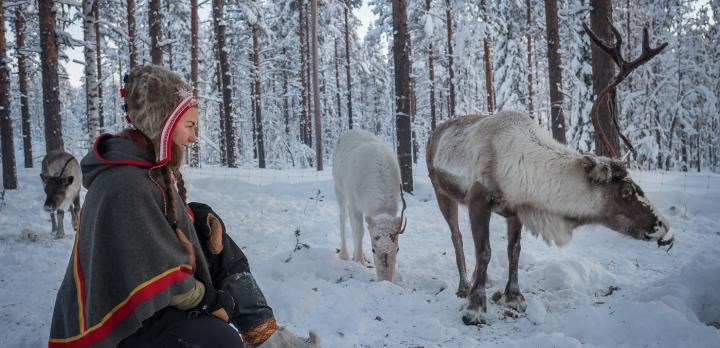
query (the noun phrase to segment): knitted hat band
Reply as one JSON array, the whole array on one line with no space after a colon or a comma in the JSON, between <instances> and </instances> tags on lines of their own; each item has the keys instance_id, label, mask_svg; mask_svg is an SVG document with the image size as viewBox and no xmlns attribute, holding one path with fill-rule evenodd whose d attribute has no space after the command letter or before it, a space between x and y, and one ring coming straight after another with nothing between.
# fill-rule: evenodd
<instances>
[{"instance_id":1,"label":"knitted hat band","mask_svg":"<svg viewBox=\"0 0 720 348\"><path fill-rule=\"evenodd\" d=\"M192 96L187 96L181 100L178 104L172 111L170 115L165 122L163 126L160 138L159 150L156 156L156 166L164 165L172 159L172 135L179 121L186 112L193 107L196 107L198 104L197 100Z\"/></svg>"}]
</instances>

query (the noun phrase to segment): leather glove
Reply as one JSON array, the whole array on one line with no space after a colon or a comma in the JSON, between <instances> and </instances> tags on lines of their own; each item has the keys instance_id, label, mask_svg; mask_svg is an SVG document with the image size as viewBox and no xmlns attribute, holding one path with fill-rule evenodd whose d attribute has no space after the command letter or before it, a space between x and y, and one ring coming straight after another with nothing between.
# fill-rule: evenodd
<instances>
[{"instance_id":1,"label":"leather glove","mask_svg":"<svg viewBox=\"0 0 720 348\"><path fill-rule=\"evenodd\" d=\"M217 255L223 250L222 240L222 236L225 231L225 226L223 222L212 209L211 207L202 203L192 202L188 205L192 210L195 216L194 226L200 237L206 244L207 250L210 254Z\"/></svg>"},{"instance_id":2,"label":"leather glove","mask_svg":"<svg viewBox=\"0 0 720 348\"><path fill-rule=\"evenodd\" d=\"M264 342L256 347L259 348L320 348L320 341L318 336L312 331L309 332L309 338L302 338L287 330L283 327L281 327L276 330L274 334Z\"/></svg>"}]
</instances>

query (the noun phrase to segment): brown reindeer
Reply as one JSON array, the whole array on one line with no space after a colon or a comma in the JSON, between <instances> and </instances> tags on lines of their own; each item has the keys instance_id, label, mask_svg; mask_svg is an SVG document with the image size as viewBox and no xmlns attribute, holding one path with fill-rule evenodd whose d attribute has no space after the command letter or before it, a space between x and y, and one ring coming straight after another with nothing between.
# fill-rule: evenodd
<instances>
[{"instance_id":1,"label":"brown reindeer","mask_svg":"<svg viewBox=\"0 0 720 348\"><path fill-rule=\"evenodd\" d=\"M666 220L629 176L622 162L609 158L577 153L558 143L525 114L516 112L500 112L491 116L472 115L453 119L437 127L429 139L426 153L429 175L435 191L439 207L450 229L460 278L457 295L469 298L463 313L463 322L468 325L483 324L487 307L485 289L488 263L491 257L489 221L493 212L505 217L507 222L509 273L508 281L500 303L522 311L526 305L518 285L518 265L521 229L524 224L533 234L542 236L547 242L562 245L569 241L575 228L590 224L600 224L636 239L657 241L658 245L671 245L673 239ZM458 204L464 204L468 209L475 249L476 263L472 285L467 280L462 238L458 225Z\"/></svg>"}]
</instances>

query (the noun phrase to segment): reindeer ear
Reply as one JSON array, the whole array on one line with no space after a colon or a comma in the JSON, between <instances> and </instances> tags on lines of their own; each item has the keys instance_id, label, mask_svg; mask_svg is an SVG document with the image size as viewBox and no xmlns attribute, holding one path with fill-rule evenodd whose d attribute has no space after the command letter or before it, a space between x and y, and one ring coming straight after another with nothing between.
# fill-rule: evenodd
<instances>
[{"instance_id":1,"label":"reindeer ear","mask_svg":"<svg viewBox=\"0 0 720 348\"><path fill-rule=\"evenodd\" d=\"M585 155L584 154L580 160L581 164L586 173L590 173L597 165L597 162L593 156Z\"/></svg>"},{"instance_id":2,"label":"reindeer ear","mask_svg":"<svg viewBox=\"0 0 720 348\"><path fill-rule=\"evenodd\" d=\"M626 168L624 162L616 161L612 161L610 164L611 171L612 175L612 180L613 182L617 182L627 177L628 173Z\"/></svg>"},{"instance_id":3,"label":"reindeer ear","mask_svg":"<svg viewBox=\"0 0 720 348\"><path fill-rule=\"evenodd\" d=\"M374 227L375 223L371 216L365 216L365 220L369 228L370 228Z\"/></svg>"},{"instance_id":4,"label":"reindeer ear","mask_svg":"<svg viewBox=\"0 0 720 348\"><path fill-rule=\"evenodd\" d=\"M589 180L594 184L598 184L605 183L609 182L611 178L611 172L610 165L604 161L593 156L588 155L584 155L581 160L581 162Z\"/></svg>"}]
</instances>

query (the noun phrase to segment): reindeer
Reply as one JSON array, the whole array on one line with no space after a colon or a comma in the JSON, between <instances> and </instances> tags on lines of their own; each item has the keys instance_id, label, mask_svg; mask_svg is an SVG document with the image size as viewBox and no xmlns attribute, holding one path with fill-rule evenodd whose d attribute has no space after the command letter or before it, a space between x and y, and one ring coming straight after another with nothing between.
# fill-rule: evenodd
<instances>
[{"instance_id":1,"label":"reindeer","mask_svg":"<svg viewBox=\"0 0 720 348\"><path fill-rule=\"evenodd\" d=\"M591 224L600 224L636 239L657 241L658 245L672 245L673 238L666 220L630 177L622 162L609 158L577 153L556 142L526 114L515 112L500 112L492 116L474 115L452 119L436 128L429 139L426 154L429 173L439 207L450 229L460 278L457 295L469 298L461 316L466 325L483 324L486 311L485 281L491 253L489 238L489 220L493 212L507 219L509 275L504 293L498 302L522 312L525 307L525 300L519 289L517 276L520 251L520 232L524 224L535 236L540 235L548 244L565 245L571 238L573 230L580 226ZM466 277L466 269L461 234L458 227L458 204L465 204L468 209L475 248L476 266L471 287Z\"/></svg>"},{"instance_id":2,"label":"reindeer","mask_svg":"<svg viewBox=\"0 0 720 348\"><path fill-rule=\"evenodd\" d=\"M340 136L334 151L332 170L335 190L340 212L340 229L341 235L340 258L347 261L346 234L347 214L350 213L350 223L354 236L354 251L353 260L362 264L367 262L362 249L362 241L364 233L363 216L368 226L371 241L374 263L378 280L393 281L399 237L405 230L404 212L406 205L402 194L400 172L396 157L384 143L373 134L363 130L352 130ZM402 204L400 216L396 217L400 202Z\"/></svg>"},{"instance_id":3,"label":"reindeer","mask_svg":"<svg viewBox=\"0 0 720 348\"><path fill-rule=\"evenodd\" d=\"M68 210L72 206L71 212L73 228L77 230L78 216L80 208L80 200L79 195L82 178L81 170L77 160L70 154L63 151L54 151L49 153L43 158L42 165L42 170L40 176L43 182L46 199L44 205L44 210L50 213L52 225L52 232L58 240L64 237L64 229L63 224L64 212ZM57 212L57 223L55 216Z\"/></svg>"}]
</instances>

